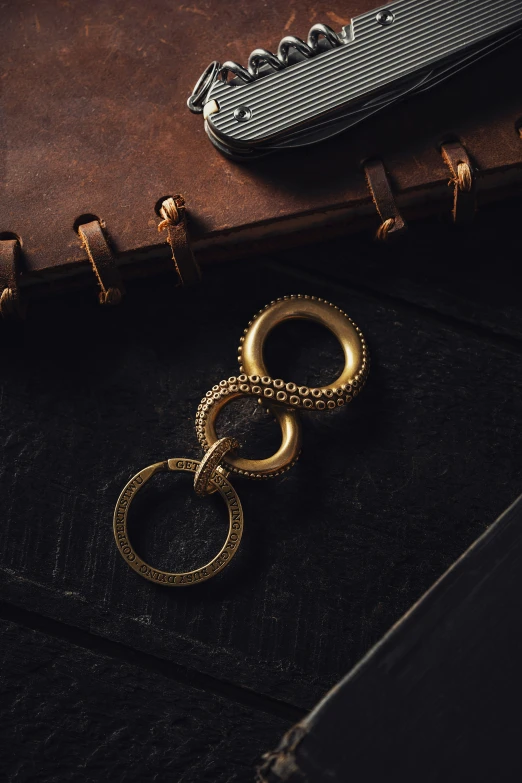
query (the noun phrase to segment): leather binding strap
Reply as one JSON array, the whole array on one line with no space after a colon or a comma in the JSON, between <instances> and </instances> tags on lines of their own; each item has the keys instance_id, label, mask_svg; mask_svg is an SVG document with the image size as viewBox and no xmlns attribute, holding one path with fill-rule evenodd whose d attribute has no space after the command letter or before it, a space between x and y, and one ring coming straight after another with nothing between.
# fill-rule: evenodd
<instances>
[{"instance_id":1,"label":"leather binding strap","mask_svg":"<svg viewBox=\"0 0 522 783\"><path fill-rule=\"evenodd\" d=\"M464 223L469 222L473 219L476 209L476 178L473 166L465 149L459 142L447 142L441 146L441 152L444 160L451 172L451 177L449 184L454 186L454 198L452 214L454 223Z\"/></svg>"},{"instance_id":2,"label":"leather binding strap","mask_svg":"<svg viewBox=\"0 0 522 783\"><path fill-rule=\"evenodd\" d=\"M122 280L113 255L103 231L102 224L97 220L78 226L78 232L88 256L100 287L99 300L102 305L115 305L120 303L125 291Z\"/></svg>"},{"instance_id":3,"label":"leather binding strap","mask_svg":"<svg viewBox=\"0 0 522 783\"><path fill-rule=\"evenodd\" d=\"M376 233L376 238L383 241L394 237L407 230L407 225L399 212L389 179L382 161L378 159L364 162L364 169L368 186L375 206L382 222Z\"/></svg>"},{"instance_id":4,"label":"leather binding strap","mask_svg":"<svg viewBox=\"0 0 522 783\"><path fill-rule=\"evenodd\" d=\"M193 285L201 282L201 271L195 259L190 245L187 228L187 212L184 198L180 195L168 198L163 201L160 210L160 215L163 219L158 226L158 231L167 230L167 239L171 247L173 260L181 285Z\"/></svg>"},{"instance_id":5,"label":"leather binding strap","mask_svg":"<svg viewBox=\"0 0 522 783\"><path fill-rule=\"evenodd\" d=\"M24 317L25 313L25 309L20 300L20 296L18 284L20 251L20 242L16 239L5 239L0 241L0 314L5 319L20 319Z\"/></svg>"}]
</instances>

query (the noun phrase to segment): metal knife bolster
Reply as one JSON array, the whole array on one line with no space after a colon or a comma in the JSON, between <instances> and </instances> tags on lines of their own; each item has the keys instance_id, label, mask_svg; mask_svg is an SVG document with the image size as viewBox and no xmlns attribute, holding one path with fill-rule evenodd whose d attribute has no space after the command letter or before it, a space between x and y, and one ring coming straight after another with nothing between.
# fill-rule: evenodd
<instances>
[{"instance_id":1,"label":"metal knife bolster","mask_svg":"<svg viewBox=\"0 0 522 783\"><path fill-rule=\"evenodd\" d=\"M400 0L357 17L341 33L344 44L248 83L216 81L209 91L205 108L206 129L213 143L225 152L240 155L258 154L264 150L312 143L349 127L404 96L430 87L522 33L522 0Z\"/></svg>"}]
</instances>

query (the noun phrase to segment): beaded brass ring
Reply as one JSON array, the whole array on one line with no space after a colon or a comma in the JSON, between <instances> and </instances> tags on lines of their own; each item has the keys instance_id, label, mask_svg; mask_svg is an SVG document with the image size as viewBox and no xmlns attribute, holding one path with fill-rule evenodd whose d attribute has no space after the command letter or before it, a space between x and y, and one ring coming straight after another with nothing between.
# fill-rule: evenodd
<instances>
[{"instance_id":1,"label":"beaded brass ring","mask_svg":"<svg viewBox=\"0 0 522 783\"><path fill-rule=\"evenodd\" d=\"M239 498L228 478L229 472L256 479L274 477L289 469L298 458L301 447L301 430L299 416L300 412L328 412L344 406L355 398L364 386L369 370L368 352L362 332L348 316L337 307L319 298L304 296L287 296L269 304L255 316L246 329L239 348L240 373L218 383L205 395L198 408L196 416L196 434L205 453L201 461L182 458L157 463L142 470L129 481L120 495L114 514L114 534L118 550L129 566L146 579L169 586L188 586L208 579L220 572L231 560L239 545L243 530L243 514ZM157 471L193 471L195 493L205 495L218 491L226 502L229 512L229 529L226 541L216 556L204 566L188 572L168 572L153 568L137 555L130 542L127 530L127 515L134 495ZM321 387L311 388L271 377L264 362L263 347L269 333L278 325L288 319L312 320L326 327L337 337L343 350L345 361L341 375L331 383ZM282 437L281 445L273 456L258 460L246 459L234 453L239 445L235 439L228 437L218 439L215 428L217 417L225 405L241 396L252 396L269 409L280 425Z\"/></svg>"},{"instance_id":2,"label":"beaded brass ring","mask_svg":"<svg viewBox=\"0 0 522 783\"><path fill-rule=\"evenodd\" d=\"M239 349L240 375L222 381L206 394L199 407L196 417L196 430L199 442L206 452L217 440L215 425L220 411L232 400L242 396L254 396L262 399L268 406L281 427L282 441L279 450L269 458L257 461L228 455L224 460L224 465L230 471L252 478L264 478L276 476L289 469L298 458L301 447L301 431L297 414L298 410L319 411L331 410L350 402L357 395L365 383L369 367L367 347L361 331L343 311L322 299L302 296L288 296L271 303L257 314L245 330ZM311 388L271 378L263 359L263 346L270 332L284 320L312 320L328 328L340 342L345 358L345 365L339 377L325 387Z\"/></svg>"}]
</instances>

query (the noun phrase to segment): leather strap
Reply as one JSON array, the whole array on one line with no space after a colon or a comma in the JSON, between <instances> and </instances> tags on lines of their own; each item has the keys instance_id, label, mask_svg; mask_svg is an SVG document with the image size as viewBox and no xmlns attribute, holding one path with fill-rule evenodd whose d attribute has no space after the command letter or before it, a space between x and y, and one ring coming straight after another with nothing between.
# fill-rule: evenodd
<instances>
[{"instance_id":1,"label":"leather strap","mask_svg":"<svg viewBox=\"0 0 522 783\"><path fill-rule=\"evenodd\" d=\"M25 309L21 303L18 284L20 252L20 242L16 239L0 240L0 314L5 319L20 319L24 317L25 313Z\"/></svg>"},{"instance_id":2,"label":"leather strap","mask_svg":"<svg viewBox=\"0 0 522 783\"><path fill-rule=\"evenodd\" d=\"M100 289L99 298L100 304L111 305L119 304L125 291L121 277L111 250L108 244L101 225L97 220L78 226L78 232L88 256L98 281Z\"/></svg>"},{"instance_id":3,"label":"leather strap","mask_svg":"<svg viewBox=\"0 0 522 783\"><path fill-rule=\"evenodd\" d=\"M383 240L394 237L407 230L407 225L401 215L397 206L390 182L383 163L378 158L364 163L364 169L368 186L375 206L382 222L376 234L376 239Z\"/></svg>"},{"instance_id":4,"label":"leather strap","mask_svg":"<svg viewBox=\"0 0 522 783\"><path fill-rule=\"evenodd\" d=\"M167 239L171 247L173 260L181 285L193 285L201 282L201 271L194 257L189 240L187 226L187 211L185 205L185 201L182 196L177 195L163 201L160 211L162 221L158 226L158 231L167 230Z\"/></svg>"},{"instance_id":5,"label":"leather strap","mask_svg":"<svg viewBox=\"0 0 522 783\"><path fill-rule=\"evenodd\" d=\"M472 221L476 210L476 178L474 168L464 147L458 142L449 142L441 145L441 152L444 160L451 172L451 177L449 184L454 186L454 198L452 214L454 223L464 223Z\"/></svg>"}]
</instances>

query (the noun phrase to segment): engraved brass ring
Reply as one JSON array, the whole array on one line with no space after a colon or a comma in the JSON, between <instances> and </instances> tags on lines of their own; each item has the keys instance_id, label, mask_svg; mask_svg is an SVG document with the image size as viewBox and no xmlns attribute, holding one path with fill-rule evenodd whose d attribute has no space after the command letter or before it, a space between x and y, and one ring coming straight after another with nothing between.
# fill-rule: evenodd
<instances>
[{"instance_id":1,"label":"engraved brass ring","mask_svg":"<svg viewBox=\"0 0 522 783\"><path fill-rule=\"evenodd\" d=\"M216 441L213 445L204 455L196 471L194 479L194 487L196 494L201 496L215 492L217 488L210 480L211 477L216 469L222 470L219 465L226 453L239 447L238 441L233 438L226 437Z\"/></svg>"},{"instance_id":2,"label":"engraved brass ring","mask_svg":"<svg viewBox=\"0 0 522 783\"><path fill-rule=\"evenodd\" d=\"M243 510L238 496L228 479L228 470L256 479L275 476L287 470L299 457L301 441L299 411L328 411L342 407L358 395L366 380L369 368L369 360L365 341L361 331L349 317L337 307L319 298L306 296L288 296L271 303L256 315L245 330L239 349L240 374L218 383L208 392L199 405L196 416L196 434L205 454L201 461L182 458L160 462L143 469L128 482L119 496L113 519L113 529L118 551L132 569L148 580L168 586L186 586L207 580L221 571L231 560L239 546L243 531ZM205 565L191 571L169 572L154 568L138 556L130 541L128 533L128 513L133 499L141 487L159 471L181 471L193 473L195 494L205 495L218 491L226 503L229 514L229 528L225 542L216 556ZM268 374L263 355L264 344L270 332L284 320L312 320L329 329L339 341L344 353L344 367L338 378L324 386L313 388L273 378ZM232 437L217 438L215 426L219 413L227 403L241 396L252 396L268 407L280 425L282 436L281 446L271 457L258 460L246 459L236 455L237 441Z\"/></svg>"},{"instance_id":3,"label":"engraved brass ring","mask_svg":"<svg viewBox=\"0 0 522 783\"><path fill-rule=\"evenodd\" d=\"M196 473L200 465L199 461L182 458L178 458L154 464L145 468L135 475L127 484L120 495L114 512L113 529L118 550L130 567L139 574L150 581L167 586L187 586L208 580L220 572L230 561L239 547L243 530L243 511L238 495L224 474L218 470L214 471L209 480L225 501L229 514L229 529L225 542L216 556L205 565L193 570L182 572L169 572L154 568L144 561L135 551L130 541L127 528L128 513L132 502L136 494L155 473L162 471L179 471Z\"/></svg>"},{"instance_id":4,"label":"engraved brass ring","mask_svg":"<svg viewBox=\"0 0 522 783\"><path fill-rule=\"evenodd\" d=\"M282 439L280 449L269 458L254 460L232 455L224 457L223 464L227 470L253 478L264 478L278 475L291 467L299 456L301 445L301 432L298 410L331 410L350 402L359 392L365 383L369 367L367 347L361 331L349 317L337 307L319 298L304 296L287 296L269 304L255 316L246 329L239 348L240 375L222 381L206 394L199 406L196 418L196 430L200 443L206 452L218 439L216 432L216 420L222 408L234 399L243 396L254 396L266 403L281 427ZM338 340L344 353L345 365L339 377L329 384L315 388L288 383L280 379L272 379L265 364L263 353L264 344L270 332L284 320L312 320L329 329Z\"/></svg>"}]
</instances>

